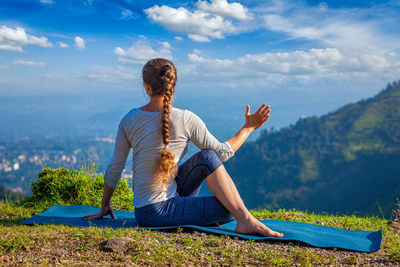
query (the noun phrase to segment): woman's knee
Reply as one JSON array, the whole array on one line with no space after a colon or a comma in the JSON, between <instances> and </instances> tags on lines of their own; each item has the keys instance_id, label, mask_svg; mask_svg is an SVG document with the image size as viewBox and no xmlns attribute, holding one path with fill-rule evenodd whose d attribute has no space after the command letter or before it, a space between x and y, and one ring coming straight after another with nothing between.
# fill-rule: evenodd
<instances>
[{"instance_id":1,"label":"woman's knee","mask_svg":"<svg viewBox=\"0 0 400 267\"><path fill-rule=\"evenodd\" d=\"M215 151L208 149L204 150L202 150L199 152L201 157L205 158L206 159L214 159L215 161L216 157L218 160L218 157Z\"/></svg>"},{"instance_id":2,"label":"woman's knee","mask_svg":"<svg viewBox=\"0 0 400 267\"><path fill-rule=\"evenodd\" d=\"M206 163L212 172L214 172L222 163L218 156L217 155L213 150L203 150L198 153L200 153L199 155L204 163Z\"/></svg>"}]
</instances>

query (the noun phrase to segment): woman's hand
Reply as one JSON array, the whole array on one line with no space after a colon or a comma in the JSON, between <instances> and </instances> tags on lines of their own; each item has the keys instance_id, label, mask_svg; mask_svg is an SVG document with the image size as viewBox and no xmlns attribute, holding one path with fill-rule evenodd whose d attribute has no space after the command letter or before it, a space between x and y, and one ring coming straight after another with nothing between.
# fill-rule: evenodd
<instances>
[{"instance_id":1,"label":"woman's hand","mask_svg":"<svg viewBox=\"0 0 400 267\"><path fill-rule=\"evenodd\" d=\"M270 117L269 112L270 114L270 106L265 104L262 104L256 112L252 114L250 112L250 107L248 104L247 107L245 117L245 123L244 128L247 128L253 130L260 128L268 119Z\"/></svg>"},{"instance_id":2,"label":"woman's hand","mask_svg":"<svg viewBox=\"0 0 400 267\"><path fill-rule=\"evenodd\" d=\"M85 215L84 218L87 219L99 219L110 214L113 219L116 219L113 210L111 206L111 200L114 190L113 188L109 186L106 182L104 182L104 186L103 195L102 202L101 200L102 206L100 212L96 214L89 215Z\"/></svg>"},{"instance_id":3,"label":"woman's hand","mask_svg":"<svg viewBox=\"0 0 400 267\"><path fill-rule=\"evenodd\" d=\"M245 122L244 126L240 129L238 133L227 141L230 145L233 151L236 152L241 146L250 134L256 129L260 127L268 120L269 116L270 109L269 105L263 104L254 114L250 114L250 107L251 106L247 105L245 117Z\"/></svg>"},{"instance_id":4,"label":"woman's hand","mask_svg":"<svg viewBox=\"0 0 400 267\"><path fill-rule=\"evenodd\" d=\"M110 204L106 205L102 205L102 207L99 213L90 215L86 215L85 214L84 219L100 219L104 217L102 216L106 216L110 214L113 219L117 219L116 218L114 214L113 210Z\"/></svg>"}]
</instances>

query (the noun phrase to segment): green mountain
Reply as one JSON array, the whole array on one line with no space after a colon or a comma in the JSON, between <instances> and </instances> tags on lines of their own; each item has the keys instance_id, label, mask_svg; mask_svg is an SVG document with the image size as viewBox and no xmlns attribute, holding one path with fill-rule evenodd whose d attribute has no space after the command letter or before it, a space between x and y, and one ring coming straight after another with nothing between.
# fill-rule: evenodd
<instances>
[{"instance_id":1,"label":"green mountain","mask_svg":"<svg viewBox=\"0 0 400 267\"><path fill-rule=\"evenodd\" d=\"M344 106L336 111L323 116L301 119L295 124L277 131L264 131L255 142L246 143L226 165L238 188L247 206L251 208L293 208L318 212L341 213L359 213L365 215L381 215L381 209L385 216L389 217L397 199L400 198L400 81L389 85L374 97Z\"/></svg>"}]
</instances>

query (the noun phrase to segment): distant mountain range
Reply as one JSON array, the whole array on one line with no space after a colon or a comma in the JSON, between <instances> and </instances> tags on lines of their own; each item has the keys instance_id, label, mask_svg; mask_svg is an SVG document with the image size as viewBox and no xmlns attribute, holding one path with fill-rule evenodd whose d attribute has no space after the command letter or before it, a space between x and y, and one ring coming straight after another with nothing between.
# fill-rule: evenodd
<instances>
[{"instance_id":1,"label":"distant mountain range","mask_svg":"<svg viewBox=\"0 0 400 267\"><path fill-rule=\"evenodd\" d=\"M247 206L254 208L258 207L275 209L282 208L293 208L318 212L341 213L358 213L364 215L383 215L390 217L391 211L400 195L400 82L393 82L374 97L344 106L336 111L320 117L312 117L301 119L295 124L277 131L264 131L256 141L246 143L226 165L238 188Z\"/></svg>"}]
</instances>

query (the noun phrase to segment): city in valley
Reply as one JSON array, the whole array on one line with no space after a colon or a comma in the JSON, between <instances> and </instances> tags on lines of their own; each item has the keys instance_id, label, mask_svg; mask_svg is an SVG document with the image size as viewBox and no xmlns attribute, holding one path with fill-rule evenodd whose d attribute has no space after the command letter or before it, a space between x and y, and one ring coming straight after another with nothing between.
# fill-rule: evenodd
<instances>
[{"instance_id":1,"label":"city in valley","mask_svg":"<svg viewBox=\"0 0 400 267\"><path fill-rule=\"evenodd\" d=\"M32 138L27 137L21 138L3 138L0 142L0 184L4 184L9 188L15 192L26 194L30 194L30 180L36 181L39 172L42 168L49 167L55 168L62 167L70 169L79 169L92 163L97 165L97 173L102 173L106 168L112 152L115 135L110 135L106 137L76 137L72 138L62 137L54 137L52 136ZM131 177L131 173L130 168L126 168L122 177Z\"/></svg>"}]
</instances>

